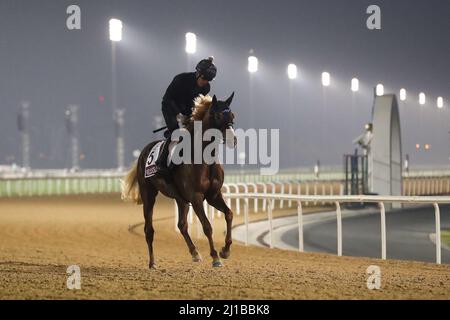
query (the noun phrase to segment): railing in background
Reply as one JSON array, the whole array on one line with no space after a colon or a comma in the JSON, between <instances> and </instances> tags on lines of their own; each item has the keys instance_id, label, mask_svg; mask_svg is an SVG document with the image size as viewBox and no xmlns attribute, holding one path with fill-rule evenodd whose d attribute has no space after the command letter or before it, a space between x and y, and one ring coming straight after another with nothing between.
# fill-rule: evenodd
<instances>
[{"instance_id":1,"label":"railing in background","mask_svg":"<svg viewBox=\"0 0 450 320\"><path fill-rule=\"evenodd\" d=\"M101 193L120 192L120 180L126 173L115 170L86 170L72 173L62 170L41 170L23 173L17 172L0 172L0 197L33 196L48 196L76 194ZM264 182L254 179L244 179L245 175L226 175L227 180L236 180L232 183L224 183L233 189L227 192L240 192L247 188L263 188L262 192L269 192L287 194L307 194L326 195L342 194L343 190L342 180L330 178L335 174L323 175L318 179L313 178L309 179L307 173L285 173L261 178ZM439 177L430 176L426 177L417 175L414 178L411 172L408 177L403 179L403 195L439 195L450 194L450 175ZM263 208L267 210L267 200L262 200ZM285 202L278 199L278 203L282 208ZM254 206L256 211L259 206L256 200ZM340 191L335 190L335 185L339 184ZM251 180L254 182L244 182L244 180ZM312 202L317 205L317 199ZM308 201L304 205L311 205ZM239 199L234 200L239 204Z\"/></svg>"},{"instance_id":2,"label":"railing in background","mask_svg":"<svg viewBox=\"0 0 450 320\"><path fill-rule=\"evenodd\" d=\"M246 194L230 194L224 195L229 199L241 197L244 201L245 243L248 246L248 232L249 216L248 203L249 199L267 199L269 203L268 206L268 214L269 244L270 248L274 248L273 237L273 202L277 200L291 200L297 202L298 227L299 243L299 251L304 252L303 221L303 217L302 202L313 201L334 202L336 208L337 230L337 255L342 257L342 217L340 203L378 203L380 210L381 232L381 258L386 260L386 216L384 203L433 204L435 214L436 252L436 263L441 265L441 237L440 214L439 203L444 204L450 203L450 197L423 197L401 196L370 196L366 195L356 196L295 196L269 193L263 194L250 193Z\"/></svg>"}]
</instances>

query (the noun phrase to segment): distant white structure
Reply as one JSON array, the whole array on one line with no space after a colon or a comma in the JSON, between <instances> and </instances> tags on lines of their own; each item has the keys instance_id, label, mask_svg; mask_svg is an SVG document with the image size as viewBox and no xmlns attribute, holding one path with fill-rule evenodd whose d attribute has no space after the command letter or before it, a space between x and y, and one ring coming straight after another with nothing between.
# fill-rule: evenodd
<instances>
[{"instance_id":1,"label":"distant white structure","mask_svg":"<svg viewBox=\"0 0 450 320\"><path fill-rule=\"evenodd\" d=\"M370 147L368 155L369 168L371 168L368 178L369 190L372 193L376 193L380 195L402 195L402 156L401 133L399 111L396 96L393 94L386 94L382 96L376 96L372 112L373 136L370 142Z\"/></svg>"}]
</instances>

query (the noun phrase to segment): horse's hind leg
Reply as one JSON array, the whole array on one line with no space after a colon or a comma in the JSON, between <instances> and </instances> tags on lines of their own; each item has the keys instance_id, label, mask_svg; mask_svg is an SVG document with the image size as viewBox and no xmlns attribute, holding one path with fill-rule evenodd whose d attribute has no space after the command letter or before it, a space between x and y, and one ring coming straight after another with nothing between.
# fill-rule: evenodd
<instances>
[{"instance_id":1,"label":"horse's hind leg","mask_svg":"<svg viewBox=\"0 0 450 320\"><path fill-rule=\"evenodd\" d=\"M194 201L192 202L193 208L202 224L204 232L208 239L210 248L210 254L213 259L213 267L221 267L222 264L216 250L215 251L212 235L212 227L209 221L206 216L203 206L203 193L196 196Z\"/></svg>"},{"instance_id":2,"label":"horse's hind leg","mask_svg":"<svg viewBox=\"0 0 450 320\"><path fill-rule=\"evenodd\" d=\"M179 216L178 227L185 240L191 254L194 262L198 262L201 261L201 257L192 241L188 232L188 228L187 217L189 209L189 204L183 200L175 200L177 201L178 209Z\"/></svg>"},{"instance_id":3,"label":"horse's hind leg","mask_svg":"<svg viewBox=\"0 0 450 320\"><path fill-rule=\"evenodd\" d=\"M224 213L225 218L227 227L227 230L225 240L225 245L222 249L220 253L220 257L227 259L230 254L230 247L232 243L232 227L233 213L224 200L220 191L212 197L208 197L207 200L210 205L214 207L218 210Z\"/></svg>"},{"instance_id":4,"label":"horse's hind leg","mask_svg":"<svg viewBox=\"0 0 450 320\"><path fill-rule=\"evenodd\" d=\"M154 230L152 221L153 215L153 209L158 191L154 186L150 184L146 184L145 188L141 189L141 196L143 203L143 207L145 222L144 229L146 240L148 247L150 261L149 262L149 268L156 268L156 266L153 251L153 246Z\"/></svg>"}]
</instances>

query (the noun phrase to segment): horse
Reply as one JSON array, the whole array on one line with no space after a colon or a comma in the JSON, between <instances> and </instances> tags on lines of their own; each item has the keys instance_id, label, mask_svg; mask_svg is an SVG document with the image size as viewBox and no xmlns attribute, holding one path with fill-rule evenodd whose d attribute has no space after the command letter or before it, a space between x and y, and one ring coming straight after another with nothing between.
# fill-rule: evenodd
<instances>
[{"instance_id":1,"label":"horse","mask_svg":"<svg viewBox=\"0 0 450 320\"><path fill-rule=\"evenodd\" d=\"M171 169L171 180L156 174L151 177L145 178L144 172L147 158L154 145L162 140L158 140L150 143L142 150L139 157L122 181L122 199L132 201L138 204L143 204L143 210L145 222L144 229L149 255L149 269L156 269L153 246L154 230L152 222L153 216L153 209L158 191L170 198L175 199L178 206L178 227L187 245L194 262L201 262L202 258L189 235L187 219L190 203L201 223L209 244L213 267L222 267L221 258L225 259L229 258L232 241L231 232L232 227L233 213L224 200L221 190L224 179L224 173L223 166L217 161L212 164L207 164L203 158L201 163L196 164L192 161L177 165ZM212 128L219 129L229 146L236 147L236 138L232 129L234 124L234 115L231 111L230 106L234 96L234 91L226 101L218 101L215 95L213 97L200 95L194 101L194 108L191 116L183 122L192 139L194 135L194 121L201 121L202 127L202 138L205 131ZM220 252L220 258L215 249L212 236L212 227L204 210L203 203L205 199L209 205L224 213L226 224L226 230L225 243ZM206 145L204 141L201 146L203 151ZM232 134L224 134L229 131Z\"/></svg>"}]
</instances>

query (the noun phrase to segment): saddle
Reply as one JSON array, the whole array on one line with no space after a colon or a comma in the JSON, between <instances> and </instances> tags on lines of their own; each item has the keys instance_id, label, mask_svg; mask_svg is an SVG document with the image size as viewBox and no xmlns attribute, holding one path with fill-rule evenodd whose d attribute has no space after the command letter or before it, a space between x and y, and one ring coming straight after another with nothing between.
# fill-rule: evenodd
<instances>
[{"instance_id":1,"label":"saddle","mask_svg":"<svg viewBox=\"0 0 450 320\"><path fill-rule=\"evenodd\" d=\"M160 172L158 168L157 162L161 161L161 163L165 161L167 165L167 169L170 170L173 165L171 161L174 148L179 141L171 141L170 139L166 139L155 144L151 149L147 158L145 169L145 178L151 177ZM163 151L167 144L169 144L168 148L168 152L165 154Z\"/></svg>"}]
</instances>

